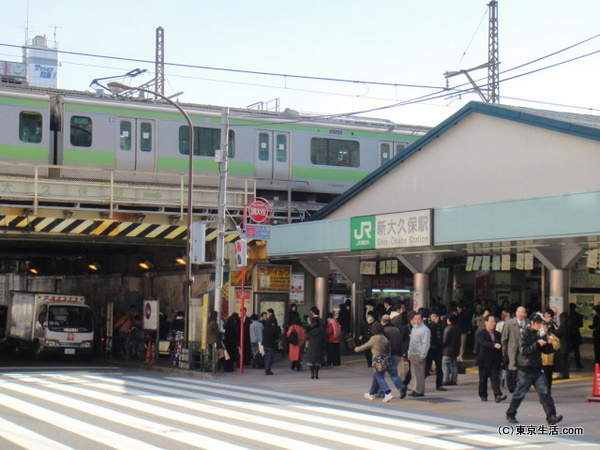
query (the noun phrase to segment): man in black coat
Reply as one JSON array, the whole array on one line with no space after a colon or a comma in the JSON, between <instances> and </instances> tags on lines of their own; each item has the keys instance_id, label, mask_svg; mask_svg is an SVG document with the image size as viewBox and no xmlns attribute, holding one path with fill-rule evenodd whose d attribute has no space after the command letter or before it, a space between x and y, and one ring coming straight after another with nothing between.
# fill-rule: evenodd
<instances>
[{"instance_id":1,"label":"man in black coat","mask_svg":"<svg viewBox=\"0 0 600 450\"><path fill-rule=\"evenodd\" d=\"M439 391L446 391L446 389L443 385L443 369L442 365L443 353L442 349L443 339L443 330L438 309L432 309L430 316L426 323L430 330L431 334L430 348L429 349L426 361L426 376L430 373L433 363L435 363L436 371L436 389Z\"/></svg>"},{"instance_id":2,"label":"man in black coat","mask_svg":"<svg viewBox=\"0 0 600 450\"><path fill-rule=\"evenodd\" d=\"M457 317L455 314L451 314L446 317L447 324L443 332L442 353L442 363L444 376L443 385L457 385L458 374L457 359L460 353L461 337L461 331L456 324L457 322Z\"/></svg>"},{"instance_id":3,"label":"man in black coat","mask_svg":"<svg viewBox=\"0 0 600 450\"><path fill-rule=\"evenodd\" d=\"M507 420L511 423L519 423L516 419L517 410L529 389L533 384L538 394L539 400L546 414L546 419L549 425L554 425L563 419L563 415L557 415L554 401L549 393L547 380L543 370L541 354L553 352L552 343L552 337L544 336L540 336L539 332L543 323L543 318L539 315L535 315L530 320L530 328L525 329L520 335L519 347L519 351L517 355L517 366L518 370L517 383L510 405L506 413Z\"/></svg>"},{"instance_id":4,"label":"man in black coat","mask_svg":"<svg viewBox=\"0 0 600 450\"><path fill-rule=\"evenodd\" d=\"M484 320L485 327L476 333L475 338L479 351L477 359L477 364L479 368L479 395L482 401L488 401L487 384L489 377L495 397L496 404L508 398L500 391L500 375L502 360L501 340L502 336L500 332L496 331L496 318L492 315L488 315Z\"/></svg>"},{"instance_id":5,"label":"man in black coat","mask_svg":"<svg viewBox=\"0 0 600 450\"><path fill-rule=\"evenodd\" d=\"M581 361L580 350L580 346L583 342L580 330L583 326L583 315L576 310L577 306L575 303L569 303L569 316L572 329L571 329L573 338L572 349L574 356L577 369L578 368L584 368Z\"/></svg>"},{"instance_id":6,"label":"man in black coat","mask_svg":"<svg viewBox=\"0 0 600 450\"><path fill-rule=\"evenodd\" d=\"M265 375L273 375L272 368L274 354L277 348L277 343L280 332L274 313L274 309L267 309L267 318L264 325L263 332L263 338L262 342L265 353Z\"/></svg>"}]
</instances>

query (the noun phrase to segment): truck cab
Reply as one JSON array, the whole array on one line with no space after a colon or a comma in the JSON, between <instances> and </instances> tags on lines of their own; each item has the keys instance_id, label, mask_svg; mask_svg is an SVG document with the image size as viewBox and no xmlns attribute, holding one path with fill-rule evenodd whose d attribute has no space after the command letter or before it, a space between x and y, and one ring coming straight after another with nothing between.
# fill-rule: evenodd
<instances>
[{"instance_id":1,"label":"truck cab","mask_svg":"<svg viewBox=\"0 0 600 450\"><path fill-rule=\"evenodd\" d=\"M91 355L93 350L94 330L93 315L83 296L29 292L11 291L9 302L7 336L7 343L17 351L28 350L32 352L37 359L46 354L76 356Z\"/></svg>"},{"instance_id":2,"label":"truck cab","mask_svg":"<svg viewBox=\"0 0 600 450\"><path fill-rule=\"evenodd\" d=\"M34 331L34 336L37 340L37 346L34 350L40 353L72 355L92 352L94 325L91 311L86 304L59 303L44 303L40 308Z\"/></svg>"}]
</instances>

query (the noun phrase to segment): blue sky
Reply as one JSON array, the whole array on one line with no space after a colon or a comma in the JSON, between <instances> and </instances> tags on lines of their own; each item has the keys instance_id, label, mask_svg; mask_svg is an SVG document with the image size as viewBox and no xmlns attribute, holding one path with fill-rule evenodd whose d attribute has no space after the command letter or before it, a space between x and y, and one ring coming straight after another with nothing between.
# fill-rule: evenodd
<instances>
[{"instance_id":1,"label":"blue sky","mask_svg":"<svg viewBox=\"0 0 600 450\"><path fill-rule=\"evenodd\" d=\"M66 0L23 0L19 2L1 0L0 44L23 45L26 36L27 6L29 2L29 38L42 33L53 43L55 32L59 50L154 61L155 28L162 26L165 31L165 62L295 75L442 87L445 83L444 72L479 66L487 61L487 0L465 0L450 3L446 0L375 0L370 2L350 0L306 0L299 2L276 0L236 0L232 1L176 0L169 2L155 0L94 2ZM437 90L374 85L366 83L339 83L271 76L265 76L167 66L166 94L184 91L183 101L244 108L254 102L280 98L281 107L316 113L345 113L384 107L432 93ZM600 1L595 0L499 0L499 41L501 71L529 62L599 34ZM504 81L507 77L600 50L600 37L555 56L501 76L500 95L502 103L583 113L600 114L600 53L530 75ZM61 54L59 88L85 90L93 79L125 73L137 67L154 70L153 64ZM475 93L459 97L442 96L422 103L378 110L364 114L409 124L436 125L469 101L480 99ZM2 45L0 49L0 60L20 60L20 50ZM151 74L123 81L140 84L152 78ZM465 76L450 78L450 86L467 83ZM486 78L486 69L472 73L475 79ZM577 106L584 109L570 109L561 105ZM554 106L522 100L559 104Z\"/></svg>"}]
</instances>

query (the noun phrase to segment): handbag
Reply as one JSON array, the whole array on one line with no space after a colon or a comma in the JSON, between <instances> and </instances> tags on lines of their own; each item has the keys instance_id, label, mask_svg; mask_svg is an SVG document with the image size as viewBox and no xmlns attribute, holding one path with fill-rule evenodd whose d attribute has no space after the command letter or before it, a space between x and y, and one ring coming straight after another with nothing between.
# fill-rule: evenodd
<instances>
[{"instance_id":1,"label":"handbag","mask_svg":"<svg viewBox=\"0 0 600 450\"><path fill-rule=\"evenodd\" d=\"M345 341L347 351L354 351L355 347L356 349L356 344L353 337L352 336L348 336Z\"/></svg>"},{"instance_id":2,"label":"handbag","mask_svg":"<svg viewBox=\"0 0 600 450\"><path fill-rule=\"evenodd\" d=\"M297 330L293 329L292 330L288 337L288 343L292 345L297 345L299 341Z\"/></svg>"},{"instance_id":3,"label":"handbag","mask_svg":"<svg viewBox=\"0 0 600 450\"><path fill-rule=\"evenodd\" d=\"M372 365L372 366L376 372L381 373L388 371L391 365L391 360L389 355L377 355L377 356L373 358Z\"/></svg>"},{"instance_id":4,"label":"handbag","mask_svg":"<svg viewBox=\"0 0 600 450\"><path fill-rule=\"evenodd\" d=\"M463 361L459 361L457 362L458 374L466 374L466 363Z\"/></svg>"}]
</instances>

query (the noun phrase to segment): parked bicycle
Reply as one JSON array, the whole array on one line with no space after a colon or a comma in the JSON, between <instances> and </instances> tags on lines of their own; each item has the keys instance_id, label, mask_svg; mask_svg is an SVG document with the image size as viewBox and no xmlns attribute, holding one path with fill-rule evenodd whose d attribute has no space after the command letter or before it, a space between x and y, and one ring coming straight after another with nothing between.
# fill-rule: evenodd
<instances>
[{"instance_id":1,"label":"parked bicycle","mask_svg":"<svg viewBox=\"0 0 600 450\"><path fill-rule=\"evenodd\" d=\"M171 337L171 357L173 366L177 367L181 367L182 363L184 338L184 334L183 331L173 331Z\"/></svg>"}]
</instances>

